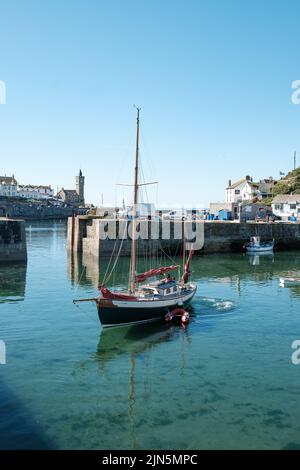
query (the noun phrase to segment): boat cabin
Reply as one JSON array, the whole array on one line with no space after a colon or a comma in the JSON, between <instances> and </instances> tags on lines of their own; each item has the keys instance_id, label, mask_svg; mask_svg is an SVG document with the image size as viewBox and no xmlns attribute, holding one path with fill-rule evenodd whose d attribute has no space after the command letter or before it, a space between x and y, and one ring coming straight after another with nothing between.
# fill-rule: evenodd
<instances>
[{"instance_id":1,"label":"boat cabin","mask_svg":"<svg viewBox=\"0 0 300 470\"><path fill-rule=\"evenodd\" d=\"M161 282L161 281L150 285L144 286L142 289L144 295L147 296L152 296L156 295L163 296L173 295L177 293L178 291L178 286L176 282L177 281L172 280L168 282Z\"/></svg>"},{"instance_id":2,"label":"boat cabin","mask_svg":"<svg viewBox=\"0 0 300 470\"><path fill-rule=\"evenodd\" d=\"M170 282L166 282L158 284L157 288L159 292L160 295L167 296L171 294L175 294L177 291L177 285L175 281L168 281Z\"/></svg>"}]
</instances>

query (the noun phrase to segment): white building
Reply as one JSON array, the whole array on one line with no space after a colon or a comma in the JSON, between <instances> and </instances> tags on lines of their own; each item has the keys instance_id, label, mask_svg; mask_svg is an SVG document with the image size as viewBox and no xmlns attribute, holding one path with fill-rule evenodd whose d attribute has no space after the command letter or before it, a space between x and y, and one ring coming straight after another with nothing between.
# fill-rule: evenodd
<instances>
[{"instance_id":1,"label":"white building","mask_svg":"<svg viewBox=\"0 0 300 470\"><path fill-rule=\"evenodd\" d=\"M16 197L17 195L17 182L14 177L14 175L10 176L12 177L0 176L0 196L11 197Z\"/></svg>"},{"instance_id":2,"label":"white building","mask_svg":"<svg viewBox=\"0 0 300 470\"><path fill-rule=\"evenodd\" d=\"M237 203L251 201L255 198L261 200L267 197L271 197L272 193L272 188L277 182L271 177L267 179L262 179L257 183L253 182L253 180L249 175L244 178L232 184L230 179L227 189L226 187L225 201L228 203Z\"/></svg>"},{"instance_id":3,"label":"white building","mask_svg":"<svg viewBox=\"0 0 300 470\"><path fill-rule=\"evenodd\" d=\"M272 204L272 210L274 214L282 218L282 220L288 220L292 216L297 217L300 221L300 194L295 194L293 195L278 195L273 199Z\"/></svg>"},{"instance_id":4,"label":"white building","mask_svg":"<svg viewBox=\"0 0 300 470\"><path fill-rule=\"evenodd\" d=\"M40 186L26 185L19 185L18 188L18 196L23 198L39 200L46 199L50 198L54 196L54 191L51 187L49 184L49 186L45 186L39 185Z\"/></svg>"},{"instance_id":5,"label":"white building","mask_svg":"<svg viewBox=\"0 0 300 470\"><path fill-rule=\"evenodd\" d=\"M245 201L250 201L257 195L258 189L258 185L252 182L252 178L250 176L246 176L245 178L238 181L232 184L230 179L227 189L226 187L225 202L230 203L237 203Z\"/></svg>"}]
</instances>

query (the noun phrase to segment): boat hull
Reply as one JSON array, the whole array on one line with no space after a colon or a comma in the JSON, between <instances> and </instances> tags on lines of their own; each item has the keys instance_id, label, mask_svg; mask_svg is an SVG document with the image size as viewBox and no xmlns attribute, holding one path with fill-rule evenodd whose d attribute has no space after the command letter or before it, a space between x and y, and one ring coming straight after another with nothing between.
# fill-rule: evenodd
<instances>
[{"instance_id":1,"label":"boat hull","mask_svg":"<svg viewBox=\"0 0 300 470\"><path fill-rule=\"evenodd\" d=\"M271 245L261 246L246 246L246 249L248 253L261 253L272 252L273 250L273 244L269 244Z\"/></svg>"},{"instance_id":2,"label":"boat hull","mask_svg":"<svg viewBox=\"0 0 300 470\"><path fill-rule=\"evenodd\" d=\"M121 326L126 325L147 323L162 320L164 320L166 314L171 310L179 306L181 307L188 304L192 299L197 289L195 288L183 296L167 301L159 300L144 302L146 301L118 301L101 299L97 302L97 306L99 319L103 327Z\"/></svg>"},{"instance_id":3,"label":"boat hull","mask_svg":"<svg viewBox=\"0 0 300 470\"><path fill-rule=\"evenodd\" d=\"M290 287L295 286L300 287L300 278L280 278L280 286L285 287Z\"/></svg>"}]
</instances>

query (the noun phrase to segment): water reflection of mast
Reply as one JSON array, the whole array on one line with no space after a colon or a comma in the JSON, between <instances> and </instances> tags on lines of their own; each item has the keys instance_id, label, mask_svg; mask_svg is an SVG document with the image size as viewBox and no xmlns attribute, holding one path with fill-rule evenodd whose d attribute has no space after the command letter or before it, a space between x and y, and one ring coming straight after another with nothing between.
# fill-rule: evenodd
<instances>
[{"instance_id":1,"label":"water reflection of mast","mask_svg":"<svg viewBox=\"0 0 300 470\"><path fill-rule=\"evenodd\" d=\"M192 340L191 336L189 334L188 329L185 328L187 327L183 327L182 331L181 344L181 358L180 373L181 377L184 377L187 361L186 358L186 350L185 343L191 344Z\"/></svg>"},{"instance_id":2,"label":"water reflection of mast","mask_svg":"<svg viewBox=\"0 0 300 470\"><path fill-rule=\"evenodd\" d=\"M136 401L135 396L135 358L134 354L130 354L130 358L129 379L129 387L128 400L129 406L128 413L130 420L130 433L132 441L132 448L137 450L138 446L136 435L136 419L134 410Z\"/></svg>"}]
</instances>

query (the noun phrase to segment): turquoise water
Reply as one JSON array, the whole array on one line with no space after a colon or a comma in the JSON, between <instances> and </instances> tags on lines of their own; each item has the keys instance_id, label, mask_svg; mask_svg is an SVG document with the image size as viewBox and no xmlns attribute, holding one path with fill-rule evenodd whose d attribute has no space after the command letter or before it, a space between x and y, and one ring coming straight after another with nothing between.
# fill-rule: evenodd
<instances>
[{"instance_id":1,"label":"turquoise water","mask_svg":"<svg viewBox=\"0 0 300 470\"><path fill-rule=\"evenodd\" d=\"M250 257L242 254L201 256L193 259L193 276L198 285L198 292L192 306L192 320L186 329L162 324L102 331L93 302L73 306L72 299L95 296L100 267L91 260L66 259L66 227L64 223L33 224L27 231L29 257L28 266L0 267L0 340L5 340L7 351L7 365L0 365L0 448L117 449L241 449L267 449L300 448L300 367L291 363L291 341L300 338L300 289L280 289L278 279L281 274L300 274L300 252L277 253L273 256ZM123 260L113 282L121 285L128 276L128 260ZM107 263L104 259L100 266L103 273Z\"/></svg>"}]
</instances>

